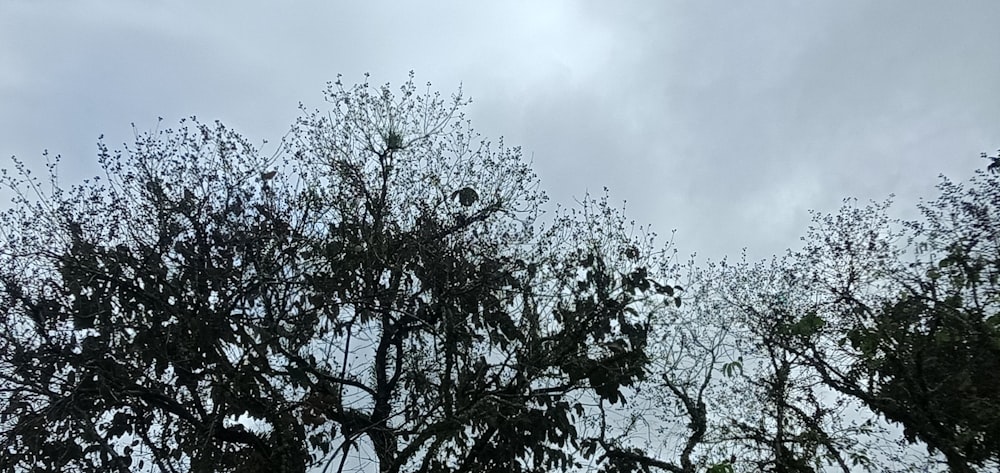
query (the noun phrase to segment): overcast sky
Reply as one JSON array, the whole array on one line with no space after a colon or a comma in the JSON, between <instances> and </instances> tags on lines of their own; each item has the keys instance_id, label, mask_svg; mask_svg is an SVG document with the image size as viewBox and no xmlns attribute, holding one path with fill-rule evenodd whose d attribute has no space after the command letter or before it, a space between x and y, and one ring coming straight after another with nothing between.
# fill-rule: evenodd
<instances>
[{"instance_id":1,"label":"overcast sky","mask_svg":"<svg viewBox=\"0 0 1000 473\"><path fill-rule=\"evenodd\" d=\"M615 201L627 200L629 215L666 235L676 228L678 250L716 258L747 248L752 258L764 257L796 244L808 221L807 209L834 211L845 196L880 200L895 192L901 215L921 196L932 196L939 172L962 180L983 164L978 155L1000 147L1000 3L994 0L949 2L890 1L766 2L455 1L335 2L175 1L171 2L0 0L0 156L39 162L43 148L64 155L63 179L95 174L96 138L104 133L115 147L131 138L130 122L147 131L163 116L168 126L191 114L205 121L219 119L256 141L277 142L298 114L297 103L322 108L324 84L341 72L349 84L371 71L373 83L402 82L410 69L445 93L461 85L475 101L469 111L478 132L524 147L554 202L565 202L608 185Z\"/></svg>"}]
</instances>

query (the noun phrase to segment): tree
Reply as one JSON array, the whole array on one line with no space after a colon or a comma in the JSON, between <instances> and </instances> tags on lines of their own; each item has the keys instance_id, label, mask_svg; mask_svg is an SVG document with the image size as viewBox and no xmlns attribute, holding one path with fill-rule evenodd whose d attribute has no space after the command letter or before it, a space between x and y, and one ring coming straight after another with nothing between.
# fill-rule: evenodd
<instances>
[{"instance_id":1,"label":"tree","mask_svg":"<svg viewBox=\"0 0 1000 473\"><path fill-rule=\"evenodd\" d=\"M856 438L868 428L863 419L845 419L846 404L843 399L830 399L815 376L805 368L798 356L783 347L779 314L799 308L798 294L789 291L781 273L765 263L730 262L724 261L696 267L691 263L685 283L685 303L678 311L657 319L653 326L654 340L650 350L652 376L643 385L643 397L657 410L660 450L660 470L679 473L709 472L797 472L822 471L828 465L845 472L867 464L866 446Z\"/></svg>"},{"instance_id":2,"label":"tree","mask_svg":"<svg viewBox=\"0 0 1000 473\"><path fill-rule=\"evenodd\" d=\"M823 471L828 466L847 473L858 469L871 470L873 465L868 438L881 433L869 416L847 413L858 404L829 391L801 355L789 348L788 337L799 337L811 341L822 324L813 314L812 294L799 285L785 270L786 259L776 259L752 264L742 261L735 264L722 264L713 277L722 294L724 311L728 313L737 338L741 364L733 382L735 393L740 393L747 401L724 413L723 438L739 446L743 452L739 457L752 465L747 471L802 472ZM902 471L903 465L896 461L895 468Z\"/></svg>"},{"instance_id":3,"label":"tree","mask_svg":"<svg viewBox=\"0 0 1000 473\"><path fill-rule=\"evenodd\" d=\"M846 411L853 406L843 396L831 398L816 375L796 355L782 346L784 327L778 314L797 309L802 301L793 298L798 294L789 292L781 273L764 264L732 263L723 262L697 267L692 261L684 271L668 270L668 274L684 274L683 284L660 289L678 295L683 285L684 305L673 309L661 308L655 311L650 331L649 376L638 384L627 408L602 410L595 423L601 435L593 448L600 448L604 459L602 472L661 471L670 473L801 472L823 471L828 465L845 472L871 466L863 437L874 430L867 419L848 418Z\"/></svg>"},{"instance_id":4,"label":"tree","mask_svg":"<svg viewBox=\"0 0 1000 473\"><path fill-rule=\"evenodd\" d=\"M922 220L895 222L886 217L887 204L860 209L849 205L836 215L819 216L805 239L806 245L786 271L804 285L810 286L816 302L813 309L783 320L788 336L783 344L807 363L829 388L861 402L890 421L902 425L906 441L925 443L929 451L941 453L951 472L971 472L978 468L996 467L1000 461L1000 389L996 374L1000 368L1000 318L997 313L1000 290L1000 180L992 173L978 172L966 186L942 179L937 200L921 203Z\"/></svg>"},{"instance_id":5,"label":"tree","mask_svg":"<svg viewBox=\"0 0 1000 473\"><path fill-rule=\"evenodd\" d=\"M598 405L622 404L627 388L643 378L649 325L644 301L659 298L658 250L625 232L623 216L604 201L587 201L582 211L560 211L546 224L539 219L545 198L519 150L479 139L460 112L467 100L418 91L411 77L395 95L389 87L328 85L329 111L304 112L274 157L264 157L250 142L223 126L187 121L180 127L143 135L123 151L112 152L101 143L99 161L106 174L65 190L58 185L53 165L49 191L25 169L3 179L19 196L1 218L0 257L0 471L304 471L313 465L338 472L366 454L379 471L546 471L574 466L581 437L576 424Z\"/></svg>"}]
</instances>

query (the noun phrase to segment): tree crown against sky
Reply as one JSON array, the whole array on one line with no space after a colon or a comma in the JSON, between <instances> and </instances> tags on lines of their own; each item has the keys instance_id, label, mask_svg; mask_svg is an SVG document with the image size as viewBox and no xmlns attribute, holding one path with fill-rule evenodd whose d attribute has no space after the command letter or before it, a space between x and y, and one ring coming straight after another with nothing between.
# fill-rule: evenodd
<instances>
[{"instance_id":1,"label":"tree crown against sky","mask_svg":"<svg viewBox=\"0 0 1000 473\"><path fill-rule=\"evenodd\" d=\"M920 219L896 220L888 216L889 201L860 207L850 200L835 214L817 214L804 239L804 247L766 270L775 274L777 283L764 293L774 301L754 307L744 303L747 314L771 326L765 333L776 341L783 351L796 360L798 371L810 373L814 381L840 396L860 404L901 429L906 443L925 445L929 454L941 457L951 472L987 471L1000 465L1000 398L995 374L1000 367L1000 320L998 313L1000 265L1000 180L996 174L998 157L964 184L942 177L937 198L919 203Z\"/></svg>"},{"instance_id":2,"label":"tree crown against sky","mask_svg":"<svg viewBox=\"0 0 1000 473\"><path fill-rule=\"evenodd\" d=\"M877 470L899 458L882 456L866 437L887 434L872 425L879 418L904 426L903 440L928 445L931 455L912 465L927 466L941 454L951 471L967 472L997 464L995 389L989 376L996 364L997 177L983 172L965 186L943 181L940 199L923 203L924 217L907 223L889 220L885 206L845 207L838 215L818 215L802 249L770 264L693 265L680 287L673 255L604 199L588 199L547 216L540 184L518 149L481 139L461 113L469 101L417 86L412 78L400 87L329 83L323 110L305 110L272 156L223 125L186 120L177 128L142 134L123 150L98 149L104 175L70 187L59 186L55 162L41 179L20 166L3 181L18 197L1 218L0 471L287 471L363 469L394 472L600 470L728 473Z\"/></svg>"},{"instance_id":3,"label":"tree crown against sky","mask_svg":"<svg viewBox=\"0 0 1000 473\"><path fill-rule=\"evenodd\" d=\"M579 463L578 447L602 434L577 428L600 406L623 403L626 388L644 378L649 311L679 301L666 280L667 256L646 233L630 233L623 216L604 200L587 200L581 209L538 220L544 196L518 149L480 139L462 116L462 94L447 98L416 86L412 78L400 88L329 84L327 110L304 113L275 156L267 157L233 130L188 119L180 127L142 135L122 152L100 147L99 161L106 175L66 189L58 185L53 165L50 186L26 172L5 177L7 186L20 192L13 208L4 212L0 271L2 323L0 377L0 471L304 471L311 466L337 471L363 462L381 471L547 471Z\"/></svg>"}]
</instances>

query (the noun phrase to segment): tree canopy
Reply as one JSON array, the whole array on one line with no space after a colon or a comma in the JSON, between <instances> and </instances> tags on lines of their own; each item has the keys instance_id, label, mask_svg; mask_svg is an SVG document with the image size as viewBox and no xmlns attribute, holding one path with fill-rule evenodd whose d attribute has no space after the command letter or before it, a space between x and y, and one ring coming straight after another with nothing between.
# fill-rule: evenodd
<instances>
[{"instance_id":1,"label":"tree canopy","mask_svg":"<svg viewBox=\"0 0 1000 473\"><path fill-rule=\"evenodd\" d=\"M884 206L847 207L839 214L822 218L810 233L798 267L790 268L800 281L811 286L818 302L802 316L785 320L788 346L833 390L858 400L891 422L901 424L906 441L925 443L929 451L941 453L952 472L971 472L977 467L997 466L1000 461L1000 385L996 374L1000 368L1000 319L998 315L1000 264L1000 182L992 172L979 172L965 185L942 178L939 198L921 203L921 220L893 222L886 216Z\"/></svg>"},{"instance_id":2,"label":"tree canopy","mask_svg":"<svg viewBox=\"0 0 1000 473\"><path fill-rule=\"evenodd\" d=\"M16 197L0 218L0 472L92 472L536 472L563 471L699 473L861 471L989 471L1000 466L1000 292L1000 154L965 184L942 179L938 198L920 203L920 219L892 220L889 201L860 207L851 199L835 214L816 213L800 248L771 260L678 264L671 245L659 243L651 228L635 225L604 195L550 211L540 183L518 148L479 136L463 114L470 100L417 86L412 76L399 87L329 83L324 109L306 109L272 154L222 124L185 119L176 127L144 133L118 151L99 143L97 160L104 174L68 187L59 184L57 157L40 178L19 161L0 180Z\"/></svg>"},{"instance_id":3,"label":"tree canopy","mask_svg":"<svg viewBox=\"0 0 1000 473\"><path fill-rule=\"evenodd\" d=\"M572 451L586 438L576 427L595 403L624 403L623 389L643 379L647 348L648 304L662 295L657 254L649 241L627 234L621 215L604 201L589 201L581 211L559 212L545 223L539 219L545 197L518 149L479 138L461 113L468 100L419 90L412 79L399 88L329 84L326 111L305 111L275 155L269 158L230 128L187 120L178 128L146 134L120 152L101 146L99 161L106 175L66 189L23 175L7 177L7 186L22 191L14 207L2 214L0 368L0 471L304 471L312 466L338 472L355 453L380 471L548 471L576 464Z\"/></svg>"}]
</instances>

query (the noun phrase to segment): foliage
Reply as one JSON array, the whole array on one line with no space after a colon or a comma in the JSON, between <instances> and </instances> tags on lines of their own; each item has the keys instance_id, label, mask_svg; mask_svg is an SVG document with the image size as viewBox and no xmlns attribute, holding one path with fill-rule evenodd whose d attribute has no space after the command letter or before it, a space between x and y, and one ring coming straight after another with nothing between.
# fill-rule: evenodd
<instances>
[{"instance_id":1,"label":"foliage","mask_svg":"<svg viewBox=\"0 0 1000 473\"><path fill-rule=\"evenodd\" d=\"M778 265L779 260L752 264L742 261L715 265L705 281L716 293L717 312L722 313L729 331L730 359L737 359L721 365L726 389L718 396L729 398L717 412L715 441L727 446L735 461L730 462L741 471L809 472L820 471L829 466L841 471L854 471L849 457L864 458L868 446L858 438L870 432L870 425L863 419L848 415L849 404L843 399L829 396L815 376L785 343L791 335L812 339L823 326L812 312L804 294L793 289Z\"/></svg>"},{"instance_id":2,"label":"foliage","mask_svg":"<svg viewBox=\"0 0 1000 473\"><path fill-rule=\"evenodd\" d=\"M800 250L766 262L711 263L682 272L648 227L637 227L604 198L585 197L577 207L544 214L545 194L517 148L479 138L461 112L470 101L418 89L411 78L399 88L328 84L328 110L304 111L271 158L226 126L186 120L177 128L142 134L121 152L98 145L103 175L66 189L59 185L55 158L46 183L18 162L1 180L17 197L0 218L0 471L295 472L360 468L392 473L573 471L703 473L903 470L902 454L878 449L887 436L876 416L900 425L904 442L924 445L954 473L1000 467L1000 175L1000 155L965 185L942 180L938 199L920 204L922 219L902 223L888 218L889 201L860 208L849 200L836 215L816 214Z\"/></svg>"},{"instance_id":3,"label":"foliage","mask_svg":"<svg viewBox=\"0 0 1000 473\"><path fill-rule=\"evenodd\" d=\"M710 471L745 472L795 472L820 471L829 465L846 472L868 465L867 446L856 437L872 432L865 419L851 419L847 410L852 406L841 398L830 399L815 374L809 374L797 356L780 343L788 337L788 327L779 322L779 314L796 308L790 296L772 298L771 294L786 287L779 271L769 271L770 266L720 262L697 267L691 262L685 272L684 303L679 310L656 310L651 330L649 375L624 412L609 413L599 426L605 441L598 444L607 459L603 471L664 471L672 473L690 473Z\"/></svg>"},{"instance_id":4,"label":"foliage","mask_svg":"<svg viewBox=\"0 0 1000 473\"><path fill-rule=\"evenodd\" d=\"M861 402L890 421L901 424L907 441L925 443L929 450L942 454L951 472L968 472L997 465L1000 458L1000 387L996 374L1000 368L1000 319L997 315L1000 271L1000 181L991 173L980 172L965 186L943 178L938 199L920 204L922 220L894 223L885 216L885 205L860 209L849 206L834 216L819 217L806 240L807 245L789 271L812 286L818 310L789 322L787 345L821 376L826 386Z\"/></svg>"},{"instance_id":5,"label":"foliage","mask_svg":"<svg viewBox=\"0 0 1000 473\"><path fill-rule=\"evenodd\" d=\"M460 112L467 100L419 91L411 79L395 93L388 87L328 85L329 111L305 112L272 159L225 126L186 121L180 127L142 135L126 150L114 153L101 144L99 159L106 175L65 190L56 183L54 166L50 191L26 171L4 177L20 197L0 218L0 313L0 471L303 471L312 466L343 471L354 452L371 452L378 471L547 471L575 466L584 436L576 428L599 405L623 404L629 388L644 378L651 300L676 300L661 280L662 256L649 241L626 233L622 215L603 201L586 200L583 211L559 211L547 224L538 220L545 197L517 149L479 139Z\"/></svg>"}]
</instances>

